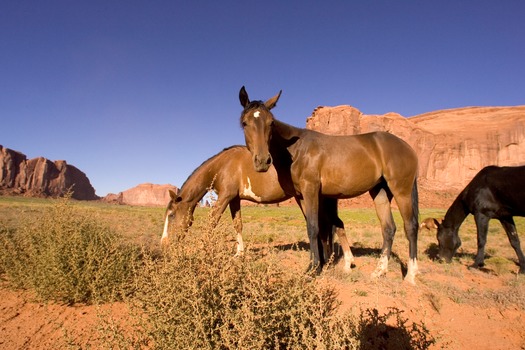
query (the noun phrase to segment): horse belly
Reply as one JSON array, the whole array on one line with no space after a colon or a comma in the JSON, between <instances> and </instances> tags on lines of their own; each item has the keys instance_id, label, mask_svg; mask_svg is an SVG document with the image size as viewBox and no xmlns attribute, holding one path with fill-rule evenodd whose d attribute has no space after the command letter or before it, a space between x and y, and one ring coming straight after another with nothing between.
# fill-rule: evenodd
<instances>
[{"instance_id":1,"label":"horse belly","mask_svg":"<svg viewBox=\"0 0 525 350\"><path fill-rule=\"evenodd\" d=\"M363 166L359 171L354 167L347 167L346 169L334 167L324 171L321 175L321 191L323 195L341 198L352 198L367 192L379 183L381 176L380 172L376 171L375 167L368 165L370 166Z\"/></svg>"}]
</instances>

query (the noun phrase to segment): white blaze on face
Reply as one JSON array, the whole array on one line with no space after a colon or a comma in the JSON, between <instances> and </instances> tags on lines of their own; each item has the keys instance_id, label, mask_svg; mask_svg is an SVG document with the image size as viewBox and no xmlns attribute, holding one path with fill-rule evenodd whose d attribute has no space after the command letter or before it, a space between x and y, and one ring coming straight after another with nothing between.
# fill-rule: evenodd
<instances>
[{"instance_id":1,"label":"white blaze on face","mask_svg":"<svg viewBox=\"0 0 525 350\"><path fill-rule=\"evenodd\" d=\"M249 197L255 200L260 202L261 201L261 197L257 196L253 191L251 185L251 181L249 177L247 177L248 186L243 189L242 195Z\"/></svg>"},{"instance_id":2,"label":"white blaze on face","mask_svg":"<svg viewBox=\"0 0 525 350\"><path fill-rule=\"evenodd\" d=\"M255 111L257 112L254 112L253 116L254 118L258 118L260 114L260 111Z\"/></svg>"}]
</instances>

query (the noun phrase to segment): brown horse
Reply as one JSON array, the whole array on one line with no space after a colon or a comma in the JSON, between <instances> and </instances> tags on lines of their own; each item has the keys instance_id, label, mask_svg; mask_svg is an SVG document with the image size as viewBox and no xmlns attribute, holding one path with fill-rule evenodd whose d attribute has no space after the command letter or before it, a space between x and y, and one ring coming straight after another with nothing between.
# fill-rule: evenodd
<instances>
[{"instance_id":1,"label":"brown horse","mask_svg":"<svg viewBox=\"0 0 525 350\"><path fill-rule=\"evenodd\" d=\"M438 229L438 225L441 223L441 219L431 218L426 218L421 222L419 226L420 230L426 229L430 231L431 230L436 230Z\"/></svg>"},{"instance_id":2,"label":"brown horse","mask_svg":"<svg viewBox=\"0 0 525 350\"><path fill-rule=\"evenodd\" d=\"M404 222L404 227L409 243L409 254L408 269L405 280L414 284L417 269L418 199L416 182L418 163L416 153L406 142L391 134L384 132L376 132L352 136L331 136L310 130L294 127L276 120L270 111L276 104L282 92L264 102L250 100L243 86L238 95L243 109L240 119L247 146L251 153L254 167L257 171L266 172L272 163L283 179L290 179L298 197L307 221L307 228L311 249L314 254L313 265L323 265L318 256L319 208L320 196L335 198L352 198L368 191L373 199L382 228L383 238L382 255L373 276L379 276L386 273L396 227L391 212L391 199L395 198Z\"/></svg>"},{"instance_id":3,"label":"brown horse","mask_svg":"<svg viewBox=\"0 0 525 350\"><path fill-rule=\"evenodd\" d=\"M186 180L178 194L170 191L171 199L166 209L164 231L160 242L167 243L169 234L179 234L189 228L193 220L193 214L197 204L210 189L214 189L218 196L213 220L215 225L229 204L230 210L237 236L237 254L242 254L244 247L242 236L241 199L247 200L257 203L269 204L281 202L292 197L290 190L281 185L281 181L274 167L270 166L267 172L262 173L254 171L250 153L245 146L232 146L212 157L199 166ZM350 269L353 258L347 238L345 234L343 222L339 218L337 212L337 199L327 198L322 200L322 208L319 219L321 223L320 241L324 248L323 255L326 260L332 253L332 238L334 229L337 234L344 253L345 269Z\"/></svg>"}]
</instances>

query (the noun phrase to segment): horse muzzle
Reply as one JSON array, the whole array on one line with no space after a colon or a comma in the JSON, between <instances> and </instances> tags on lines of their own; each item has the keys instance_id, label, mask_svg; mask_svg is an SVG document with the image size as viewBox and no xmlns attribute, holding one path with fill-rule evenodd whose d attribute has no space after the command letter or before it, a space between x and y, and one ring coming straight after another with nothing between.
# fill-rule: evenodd
<instances>
[{"instance_id":1,"label":"horse muzzle","mask_svg":"<svg viewBox=\"0 0 525 350\"><path fill-rule=\"evenodd\" d=\"M270 154L269 153L263 156L257 155L255 155L253 159L255 170L258 172L266 172L269 168L272 163L272 158Z\"/></svg>"}]
</instances>

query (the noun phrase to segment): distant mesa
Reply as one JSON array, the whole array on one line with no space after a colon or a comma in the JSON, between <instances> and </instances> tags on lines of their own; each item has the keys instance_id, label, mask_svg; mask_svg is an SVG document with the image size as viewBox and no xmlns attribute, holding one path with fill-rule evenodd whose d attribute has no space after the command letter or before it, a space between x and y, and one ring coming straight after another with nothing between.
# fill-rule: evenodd
<instances>
[{"instance_id":1,"label":"distant mesa","mask_svg":"<svg viewBox=\"0 0 525 350\"><path fill-rule=\"evenodd\" d=\"M80 200L92 200L99 199L87 176L77 168L63 160L51 161L42 157L31 159L27 159L26 155L20 152L4 147L0 144L0 194L19 195L34 197L58 197L62 196L71 189L72 191L72 198Z\"/></svg>"},{"instance_id":2,"label":"distant mesa","mask_svg":"<svg viewBox=\"0 0 525 350\"><path fill-rule=\"evenodd\" d=\"M176 193L178 193L178 187L169 184L161 185L145 183L116 194L111 193L104 197L103 201L110 203L131 205L144 206L166 206L170 199L169 190L172 190Z\"/></svg>"}]
</instances>

